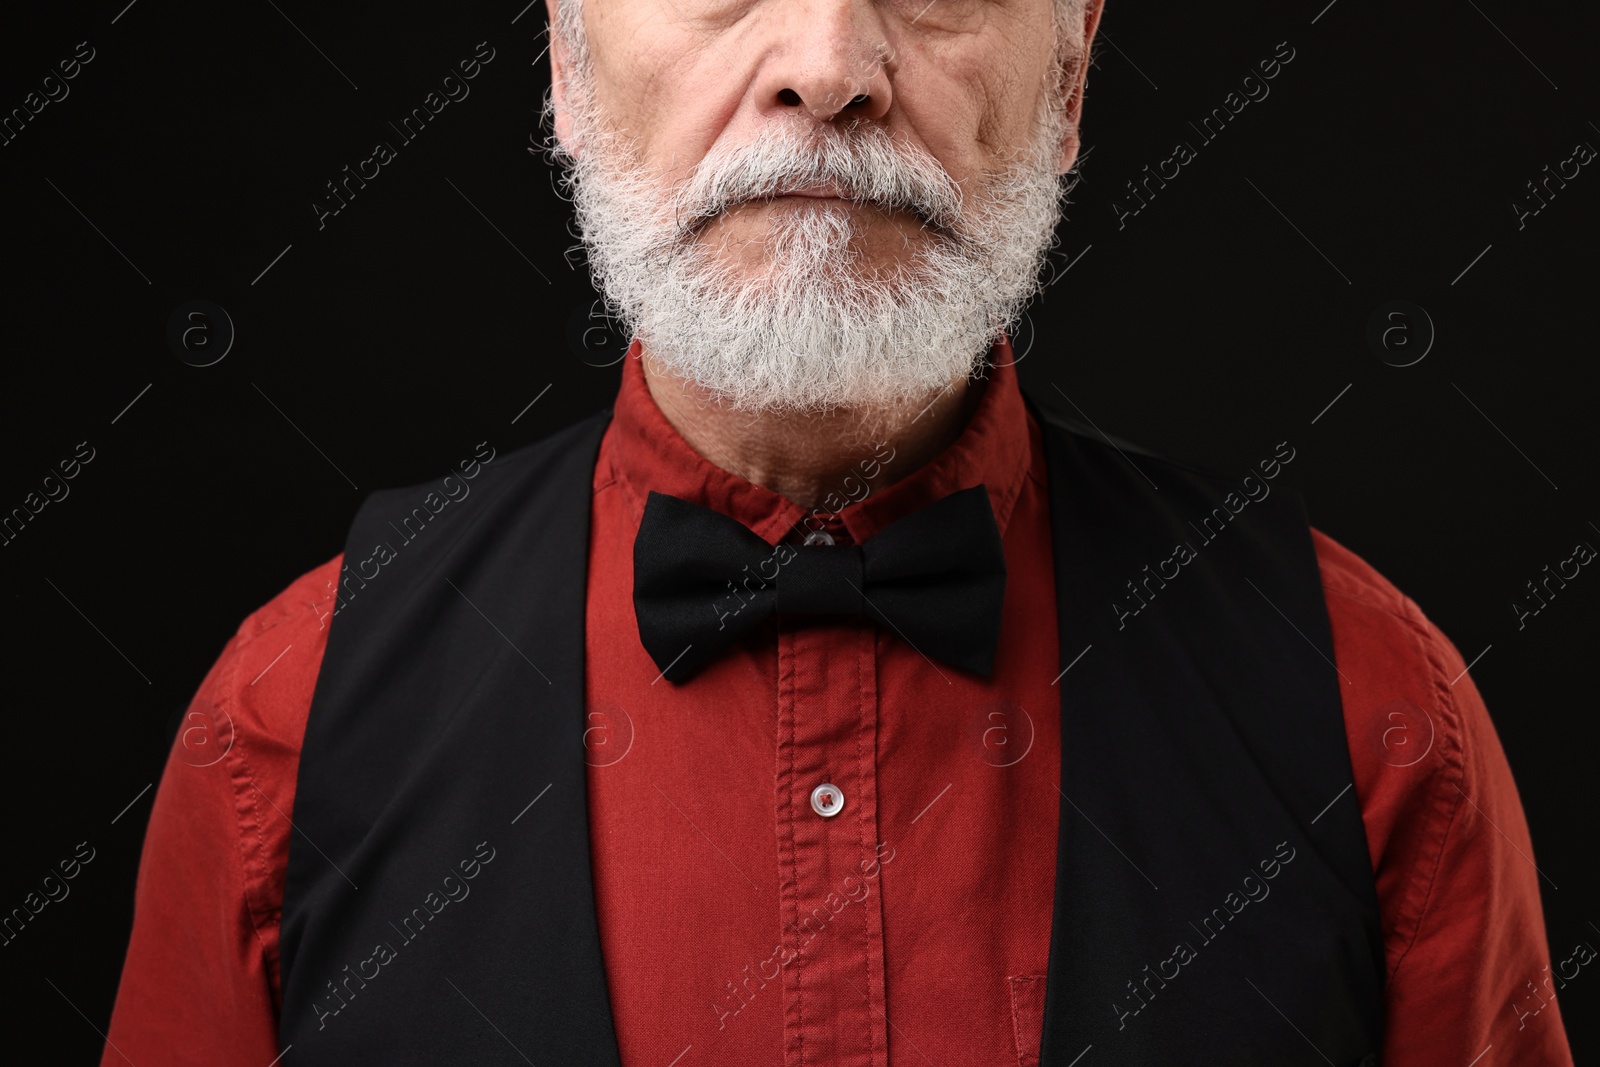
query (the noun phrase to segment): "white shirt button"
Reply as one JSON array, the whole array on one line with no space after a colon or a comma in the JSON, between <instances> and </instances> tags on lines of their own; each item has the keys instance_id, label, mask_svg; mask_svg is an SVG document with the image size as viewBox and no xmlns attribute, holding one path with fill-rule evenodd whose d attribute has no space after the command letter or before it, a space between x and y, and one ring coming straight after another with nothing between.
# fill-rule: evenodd
<instances>
[{"instance_id":1,"label":"white shirt button","mask_svg":"<svg viewBox=\"0 0 1600 1067\"><path fill-rule=\"evenodd\" d=\"M808 546L821 545L826 546L835 544L834 538L824 530L819 529L809 532L801 544Z\"/></svg>"},{"instance_id":2,"label":"white shirt button","mask_svg":"<svg viewBox=\"0 0 1600 1067\"><path fill-rule=\"evenodd\" d=\"M818 786L812 791L810 799L813 810L819 815L826 817L831 817L838 814L842 810L844 803L844 795L838 787L830 783L825 783Z\"/></svg>"}]
</instances>

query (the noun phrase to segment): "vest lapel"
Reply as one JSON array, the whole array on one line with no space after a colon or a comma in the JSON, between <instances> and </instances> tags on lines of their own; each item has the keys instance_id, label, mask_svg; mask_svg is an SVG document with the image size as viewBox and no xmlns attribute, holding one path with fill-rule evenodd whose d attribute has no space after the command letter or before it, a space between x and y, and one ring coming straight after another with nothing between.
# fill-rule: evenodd
<instances>
[{"instance_id":1,"label":"vest lapel","mask_svg":"<svg viewBox=\"0 0 1600 1067\"><path fill-rule=\"evenodd\" d=\"M1072 430L1029 402L1043 429L1048 458L1063 676L1060 831L1041 1061L1044 1067L1137 1063L1144 1067L1204 1063L1354 1066L1381 1043L1381 936L1369 857L1352 780L1329 626L1313 547L1299 499L1259 478L1271 495L1251 502L1238 485ZM1192 561L1165 563L1185 543L1195 552Z\"/></svg>"},{"instance_id":2,"label":"vest lapel","mask_svg":"<svg viewBox=\"0 0 1600 1067\"><path fill-rule=\"evenodd\" d=\"M301 755L282 922L283 1000L279 1038L300 1064L619 1064L591 889L583 736L585 590L591 483L598 444L610 411L484 467L465 498L450 504L408 545L393 526L420 504L428 486L376 493L359 509L346 550L352 573L382 543L394 550L373 578L346 586L348 600L332 623Z\"/></svg>"}]
</instances>

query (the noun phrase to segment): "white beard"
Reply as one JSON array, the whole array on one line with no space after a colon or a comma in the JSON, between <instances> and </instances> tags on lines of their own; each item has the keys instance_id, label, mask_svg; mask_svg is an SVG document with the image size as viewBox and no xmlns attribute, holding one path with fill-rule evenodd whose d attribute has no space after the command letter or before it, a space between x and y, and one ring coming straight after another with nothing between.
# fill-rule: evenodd
<instances>
[{"instance_id":1,"label":"white beard","mask_svg":"<svg viewBox=\"0 0 1600 1067\"><path fill-rule=\"evenodd\" d=\"M599 115L581 75L569 80L568 102L579 157L561 155L596 286L660 369L701 388L734 410L764 415L845 409L880 412L916 410L981 366L1000 330L1010 328L1039 287L1039 274L1060 217L1064 182L1055 172L1064 122L1046 93L1037 120L1038 140L1022 158L964 202L961 189L934 158L871 123L807 129L799 121L774 124L752 143L713 150L676 190L638 165L630 146ZM895 269L877 270L851 245L860 241L862 208L833 201L768 216L765 268L756 276L717 260L715 250L697 237L707 221L731 205L770 194L781 186L836 181L846 196L920 215L927 234Z\"/></svg>"}]
</instances>

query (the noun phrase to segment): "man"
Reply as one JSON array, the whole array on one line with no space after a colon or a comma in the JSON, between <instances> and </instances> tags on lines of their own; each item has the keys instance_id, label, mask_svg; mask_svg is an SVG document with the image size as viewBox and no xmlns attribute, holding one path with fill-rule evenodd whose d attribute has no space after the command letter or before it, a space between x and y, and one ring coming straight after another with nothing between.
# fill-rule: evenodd
<instances>
[{"instance_id":1,"label":"man","mask_svg":"<svg viewBox=\"0 0 1600 1067\"><path fill-rule=\"evenodd\" d=\"M553 1L551 118L596 280L635 332L614 408L508 456L484 448L441 481L369 497L340 556L307 574L247 620L200 687L155 801L140 878L135 927L103 1062L201 1063L994 1064L1570 1064L1550 976L1532 850L1513 779L1461 656L1413 604L1272 489L1293 443L1269 443L1247 478L1208 475L1071 428L1020 394L1005 331L1034 291L1073 162L1099 0L705 3L701 0Z\"/></svg>"}]
</instances>

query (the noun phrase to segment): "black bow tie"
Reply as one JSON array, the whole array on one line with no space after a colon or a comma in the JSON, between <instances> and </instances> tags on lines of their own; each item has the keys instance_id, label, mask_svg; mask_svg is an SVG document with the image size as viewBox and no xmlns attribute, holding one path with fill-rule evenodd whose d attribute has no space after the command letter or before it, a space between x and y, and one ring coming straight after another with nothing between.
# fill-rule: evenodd
<instances>
[{"instance_id":1,"label":"black bow tie","mask_svg":"<svg viewBox=\"0 0 1600 1067\"><path fill-rule=\"evenodd\" d=\"M777 613L864 615L893 632L924 655L987 676L992 668L999 635L1006 576L1002 543L985 486L979 485L950 495L895 522L861 545L771 545L735 519L673 496L651 491L634 545L634 603L642 643L668 680L678 682L694 675L734 642Z\"/></svg>"}]
</instances>

